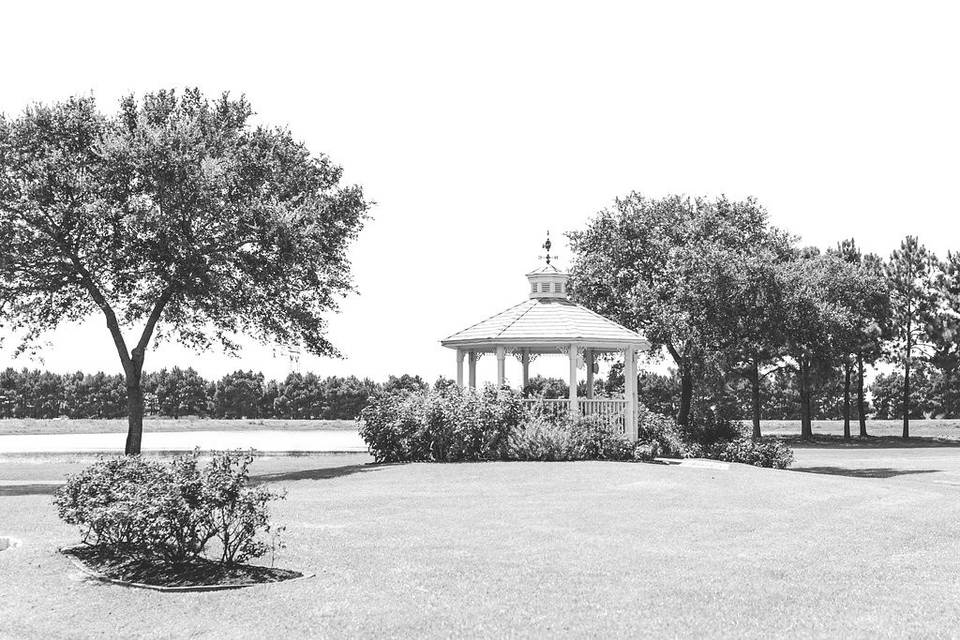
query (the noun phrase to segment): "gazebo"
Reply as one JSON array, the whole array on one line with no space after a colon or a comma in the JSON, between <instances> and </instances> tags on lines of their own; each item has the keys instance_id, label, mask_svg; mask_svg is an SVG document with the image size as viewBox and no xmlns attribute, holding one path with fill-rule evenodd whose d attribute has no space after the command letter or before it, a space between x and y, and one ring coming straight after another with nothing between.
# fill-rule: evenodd
<instances>
[{"instance_id":1,"label":"gazebo","mask_svg":"<svg viewBox=\"0 0 960 640\"><path fill-rule=\"evenodd\" d=\"M551 264L549 236L544 246L547 251L544 264L526 275L530 286L528 299L442 340L442 346L456 350L457 384L463 386L463 363L466 358L468 365L468 384L471 389L476 387L476 363L485 354L494 354L497 361L497 384L504 385L507 355L513 356L521 362L523 387L528 386L530 362L540 355L565 355L569 361L569 398L558 400L528 399L524 401L564 405L573 413L604 416L619 424L623 433L632 439L636 439L637 373L637 353L649 348L649 344L640 334L606 318L569 299L567 287L568 275ZM623 398L594 398L594 374L597 354L620 353L624 359L625 393ZM578 398L578 370L586 367L586 398Z\"/></svg>"}]
</instances>

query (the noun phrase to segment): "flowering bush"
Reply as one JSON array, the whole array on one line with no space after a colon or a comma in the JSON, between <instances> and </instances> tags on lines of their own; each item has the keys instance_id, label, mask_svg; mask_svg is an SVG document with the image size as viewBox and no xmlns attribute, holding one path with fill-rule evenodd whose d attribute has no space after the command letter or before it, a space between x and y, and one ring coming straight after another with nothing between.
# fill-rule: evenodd
<instances>
[{"instance_id":1,"label":"flowering bush","mask_svg":"<svg viewBox=\"0 0 960 640\"><path fill-rule=\"evenodd\" d=\"M54 501L61 519L80 528L84 544L109 546L120 555L137 556L177 563L201 557L212 540L219 540L221 563L232 564L263 555L268 547L257 538L262 533L277 533L270 524L268 503L283 496L261 487L250 487L248 469L253 457L236 452L216 453L205 468L199 467L198 452L193 452L167 464L134 456L101 460L68 479L56 494Z\"/></svg>"}]
</instances>

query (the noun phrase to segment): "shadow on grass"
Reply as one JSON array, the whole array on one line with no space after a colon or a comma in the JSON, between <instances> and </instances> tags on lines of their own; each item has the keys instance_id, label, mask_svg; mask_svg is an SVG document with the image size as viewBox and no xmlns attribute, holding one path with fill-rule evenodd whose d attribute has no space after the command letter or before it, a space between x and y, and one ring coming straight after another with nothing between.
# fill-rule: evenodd
<instances>
[{"instance_id":1,"label":"shadow on grass","mask_svg":"<svg viewBox=\"0 0 960 640\"><path fill-rule=\"evenodd\" d=\"M798 436L773 436L793 448L844 448L848 449L869 448L883 449L910 448L955 448L960 447L960 440L926 437L913 437L906 439L896 436L869 436L865 438L855 437L845 440L842 436L828 435L817 435L810 439L802 439Z\"/></svg>"},{"instance_id":2,"label":"shadow on grass","mask_svg":"<svg viewBox=\"0 0 960 640\"><path fill-rule=\"evenodd\" d=\"M57 484L43 483L37 483L35 484L28 484L6 485L0 484L0 497L22 496L35 495L53 495L61 485Z\"/></svg>"},{"instance_id":3,"label":"shadow on grass","mask_svg":"<svg viewBox=\"0 0 960 640\"><path fill-rule=\"evenodd\" d=\"M299 470L262 474L251 474L250 479L255 484L271 482L305 480L322 480L369 472L396 465L392 464L374 464L360 464L312 469Z\"/></svg>"},{"instance_id":4,"label":"shadow on grass","mask_svg":"<svg viewBox=\"0 0 960 640\"><path fill-rule=\"evenodd\" d=\"M941 470L933 469L905 469L883 468L849 468L829 466L820 466L816 467L803 467L790 469L793 471L807 473L833 475L862 478L888 478L905 475L935 473Z\"/></svg>"}]
</instances>

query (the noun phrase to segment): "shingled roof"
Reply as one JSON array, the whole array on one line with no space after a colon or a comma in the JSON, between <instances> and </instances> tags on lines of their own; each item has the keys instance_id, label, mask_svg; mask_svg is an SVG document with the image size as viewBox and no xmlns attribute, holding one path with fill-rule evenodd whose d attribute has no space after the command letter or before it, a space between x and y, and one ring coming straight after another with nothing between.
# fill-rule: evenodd
<instances>
[{"instance_id":1,"label":"shingled roof","mask_svg":"<svg viewBox=\"0 0 960 640\"><path fill-rule=\"evenodd\" d=\"M642 347L646 346L646 340L639 334L565 298L548 297L544 298L531 298L474 325L452 335L440 342L444 346L454 348L461 347L492 348L498 345L527 346L531 347L575 343L599 347L608 346L614 350L630 344Z\"/></svg>"}]
</instances>

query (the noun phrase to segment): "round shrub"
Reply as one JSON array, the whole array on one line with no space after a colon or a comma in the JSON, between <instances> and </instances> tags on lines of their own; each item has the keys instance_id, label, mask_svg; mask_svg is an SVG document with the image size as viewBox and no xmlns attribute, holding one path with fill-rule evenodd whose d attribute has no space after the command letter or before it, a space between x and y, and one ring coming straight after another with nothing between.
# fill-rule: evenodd
<instances>
[{"instance_id":1,"label":"round shrub","mask_svg":"<svg viewBox=\"0 0 960 640\"><path fill-rule=\"evenodd\" d=\"M260 534L279 533L270 523L268 504L282 496L263 487L250 487L248 469L253 457L239 452L215 453L207 466L201 469L196 451L167 463L131 456L101 460L69 478L56 494L54 501L61 519L80 528L83 542L88 545L110 547L116 554L176 563L202 557L211 541L218 541L220 561L226 565L262 556L268 548L259 538Z\"/></svg>"}]
</instances>

